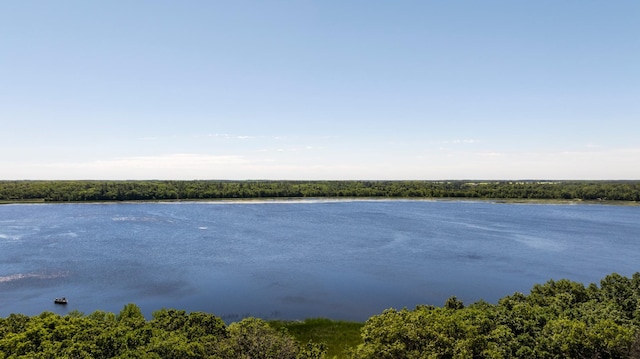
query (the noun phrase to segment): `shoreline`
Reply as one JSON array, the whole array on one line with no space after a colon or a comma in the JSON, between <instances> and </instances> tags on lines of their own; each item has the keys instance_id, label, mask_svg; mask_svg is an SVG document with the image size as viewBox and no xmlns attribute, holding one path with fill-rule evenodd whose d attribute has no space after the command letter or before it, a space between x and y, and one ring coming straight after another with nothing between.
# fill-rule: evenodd
<instances>
[{"instance_id":1,"label":"shoreline","mask_svg":"<svg viewBox=\"0 0 640 359\"><path fill-rule=\"evenodd\" d=\"M187 203L281 203L304 202L309 203L316 202L320 203L327 202L346 202L391 201L421 201L444 202L484 202L500 204L546 204L569 205L595 205L630 206L640 206L640 202L636 201L612 200L553 199L539 199L533 198L529 199L517 198L489 198L467 197L267 197L253 197L251 198L217 198L195 199L169 199L147 200L108 200L86 201L47 201L43 199L15 200L0 200L0 205L41 204L127 204L162 203L172 204Z\"/></svg>"}]
</instances>

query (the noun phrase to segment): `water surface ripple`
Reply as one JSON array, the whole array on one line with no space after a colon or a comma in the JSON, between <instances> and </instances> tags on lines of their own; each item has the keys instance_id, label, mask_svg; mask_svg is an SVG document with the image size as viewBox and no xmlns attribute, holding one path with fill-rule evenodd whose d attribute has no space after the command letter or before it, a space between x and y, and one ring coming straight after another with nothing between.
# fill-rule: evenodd
<instances>
[{"instance_id":1,"label":"water surface ripple","mask_svg":"<svg viewBox=\"0 0 640 359\"><path fill-rule=\"evenodd\" d=\"M516 291L527 293L533 284L564 277L585 283L596 282L613 271L628 276L640 269L636 258L640 258L640 207L593 205L510 204L466 201L388 201L301 201L8 205L0 205L0 316L18 313L34 315L46 310L63 314L74 309L88 314L98 309L117 312L127 303L135 302L149 318L152 312L163 307L214 313L230 321L249 315L266 318L295 319L318 316L361 321L390 307L399 308L425 304L442 305L451 294L469 303L482 299L491 302ZM53 297L66 296L71 302L65 307L53 305Z\"/></svg>"}]
</instances>

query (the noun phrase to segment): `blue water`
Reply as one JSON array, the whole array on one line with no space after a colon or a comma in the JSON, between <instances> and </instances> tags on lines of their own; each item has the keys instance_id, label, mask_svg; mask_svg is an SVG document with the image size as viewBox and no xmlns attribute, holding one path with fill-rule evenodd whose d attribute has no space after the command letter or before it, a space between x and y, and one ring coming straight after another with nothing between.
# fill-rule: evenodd
<instances>
[{"instance_id":1,"label":"blue water","mask_svg":"<svg viewBox=\"0 0 640 359\"><path fill-rule=\"evenodd\" d=\"M564 278L586 283L597 282L612 271L628 276L640 270L640 207L595 205L506 204L486 202L394 201L315 201L4 205L0 206L0 316L18 313L34 315L46 310L64 314L74 309L88 314L99 309L118 313L126 303L135 302L148 317L160 307L212 312L230 322L249 315L270 319L297 319L322 316L336 319L363 320L388 308L412 308L418 304L442 305L453 294L468 304L481 299L491 302L517 291L527 293L533 284ZM67 296L68 306L53 305L53 298Z\"/></svg>"}]
</instances>

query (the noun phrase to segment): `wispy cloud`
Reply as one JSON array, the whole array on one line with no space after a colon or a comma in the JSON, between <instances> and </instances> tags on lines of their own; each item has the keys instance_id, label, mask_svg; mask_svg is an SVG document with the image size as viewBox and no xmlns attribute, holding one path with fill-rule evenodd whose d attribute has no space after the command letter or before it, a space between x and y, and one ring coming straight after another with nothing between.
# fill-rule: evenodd
<instances>
[{"instance_id":1,"label":"wispy cloud","mask_svg":"<svg viewBox=\"0 0 640 359\"><path fill-rule=\"evenodd\" d=\"M139 137L138 139L144 141L152 141L175 140L187 140L196 138L197 139L208 139L231 140L246 140L260 138L265 138L265 136L245 135L241 135L225 133L214 133L200 134L178 133L173 135L165 136L155 136L151 135Z\"/></svg>"},{"instance_id":2,"label":"wispy cloud","mask_svg":"<svg viewBox=\"0 0 640 359\"><path fill-rule=\"evenodd\" d=\"M451 143L456 144L471 144L478 143L481 141L474 139L456 139L452 141L451 142Z\"/></svg>"},{"instance_id":3,"label":"wispy cloud","mask_svg":"<svg viewBox=\"0 0 640 359\"><path fill-rule=\"evenodd\" d=\"M460 165L456 166L457 170L450 169L452 173L459 173L458 178L540 178L563 179L640 179L640 172L637 168L637 163L640 163L640 148L626 148L612 149L590 148L583 150L573 150L538 152L513 152L505 151L456 153L455 157ZM459 175L466 172L466 175Z\"/></svg>"},{"instance_id":4,"label":"wispy cloud","mask_svg":"<svg viewBox=\"0 0 640 359\"><path fill-rule=\"evenodd\" d=\"M185 168L197 168L203 166L219 165L238 164L247 163L241 156L227 155L212 155L184 153L172 154L154 156L138 156L118 158L110 160L93 162L94 166L110 166L115 167L119 166L128 167L153 168L172 168L176 169Z\"/></svg>"},{"instance_id":5,"label":"wispy cloud","mask_svg":"<svg viewBox=\"0 0 640 359\"><path fill-rule=\"evenodd\" d=\"M267 153L271 152L282 153L309 152L310 151L320 151L326 149L326 147L322 145L318 144L291 143L290 143L278 143L274 144L266 144L265 147L255 149L255 153Z\"/></svg>"},{"instance_id":6,"label":"wispy cloud","mask_svg":"<svg viewBox=\"0 0 640 359\"><path fill-rule=\"evenodd\" d=\"M225 133L219 134L221 133L216 133L214 134L210 133L205 136L209 138L214 138L231 140L235 139L240 140L244 140L262 137L262 136L241 135L236 135ZM201 136L197 136L195 137L199 137Z\"/></svg>"},{"instance_id":7,"label":"wispy cloud","mask_svg":"<svg viewBox=\"0 0 640 359\"><path fill-rule=\"evenodd\" d=\"M585 145L586 148L593 149L602 148L602 146L598 144L590 143L589 143Z\"/></svg>"},{"instance_id":8,"label":"wispy cloud","mask_svg":"<svg viewBox=\"0 0 640 359\"><path fill-rule=\"evenodd\" d=\"M442 144L475 144L480 142L480 140L476 139L455 139L451 140L443 140L438 143Z\"/></svg>"},{"instance_id":9,"label":"wispy cloud","mask_svg":"<svg viewBox=\"0 0 640 359\"><path fill-rule=\"evenodd\" d=\"M268 151L271 155L257 151L234 154L178 153L149 156L131 156L89 161L40 163L32 162L4 162L0 165L9 176L2 179L256 179L467 179L640 179L640 148L623 148L613 149L595 148L567 151L530 152L501 150L463 151L430 151L412 155L375 151L342 152L338 151L319 151L309 155L316 147L308 146L290 147L275 147Z\"/></svg>"},{"instance_id":10,"label":"wispy cloud","mask_svg":"<svg viewBox=\"0 0 640 359\"><path fill-rule=\"evenodd\" d=\"M301 146L303 147L298 147L278 148L274 149L270 150L271 149L264 149L260 151L262 152L269 152L273 151L278 152L296 152L309 151L322 149L321 147L313 146Z\"/></svg>"},{"instance_id":11,"label":"wispy cloud","mask_svg":"<svg viewBox=\"0 0 640 359\"><path fill-rule=\"evenodd\" d=\"M219 155L184 153L177 153L154 156L135 156L80 162L55 162L36 165L41 169L45 169L50 173L59 174L48 178L101 178L112 179L175 178L179 179L192 178L203 178L214 174L221 178L225 177L222 169L229 169L241 167L251 162L242 156L234 155ZM35 164L30 166L36 168Z\"/></svg>"}]
</instances>

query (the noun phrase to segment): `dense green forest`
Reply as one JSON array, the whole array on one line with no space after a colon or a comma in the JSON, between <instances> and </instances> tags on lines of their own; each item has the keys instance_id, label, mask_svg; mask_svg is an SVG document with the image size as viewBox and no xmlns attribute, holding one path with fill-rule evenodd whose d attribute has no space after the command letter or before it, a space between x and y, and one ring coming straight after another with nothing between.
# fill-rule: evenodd
<instances>
[{"instance_id":1,"label":"dense green forest","mask_svg":"<svg viewBox=\"0 0 640 359\"><path fill-rule=\"evenodd\" d=\"M23 201L120 201L151 200L191 200L214 199L252 198L365 197L396 198L462 198L507 199L576 200L640 201L640 181L439 181L228 181L201 181L0 181L0 201L6 202Z\"/></svg>"},{"instance_id":2,"label":"dense green forest","mask_svg":"<svg viewBox=\"0 0 640 359\"><path fill-rule=\"evenodd\" d=\"M246 318L228 325L213 314L166 309L155 312L150 320L145 319L137 305L128 304L117 314L98 311L88 315L77 312L62 316L49 312L30 317L16 313L0 319L0 358L291 358L329 358L334 356L353 359L416 358L640 358L640 272L630 278L613 273L596 284L585 285L565 279L535 285L527 295L518 293L502 298L495 305L480 301L467 306L455 297L449 298L442 307L422 305L412 309L390 309L372 317L363 324L353 324L323 320L310 320L303 322L268 322L255 318Z\"/></svg>"}]
</instances>

